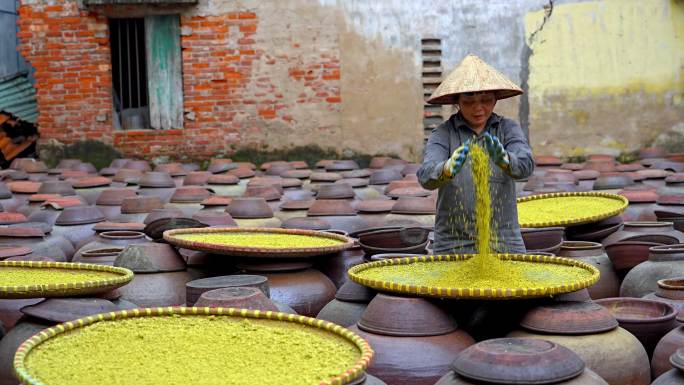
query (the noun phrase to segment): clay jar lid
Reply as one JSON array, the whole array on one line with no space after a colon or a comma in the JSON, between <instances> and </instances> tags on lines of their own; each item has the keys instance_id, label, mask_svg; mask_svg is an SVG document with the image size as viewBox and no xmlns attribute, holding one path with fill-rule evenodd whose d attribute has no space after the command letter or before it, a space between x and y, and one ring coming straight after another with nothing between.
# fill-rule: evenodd
<instances>
[{"instance_id":1,"label":"clay jar lid","mask_svg":"<svg viewBox=\"0 0 684 385\"><path fill-rule=\"evenodd\" d=\"M250 178L256 175L253 169L246 167L239 167L237 168L232 169L227 173L230 175L236 176L240 179Z\"/></svg>"},{"instance_id":2,"label":"clay jar lid","mask_svg":"<svg viewBox=\"0 0 684 385\"><path fill-rule=\"evenodd\" d=\"M197 185L197 186L206 184L212 175L209 171L196 171L195 172L191 172L185 177L183 181L183 185L186 186Z\"/></svg>"},{"instance_id":3,"label":"clay jar lid","mask_svg":"<svg viewBox=\"0 0 684 385\"><path fill-rule=\"evenodd\" d=\"M263 292L266 297L270 296L268 280L266 276L243 274L236 274L238 275L219 276L194 280L186 283L186 300L188 305L191 306L198 300L201 294L207 291L223 288L234 287L250 287L255 288Z\"/></svg>"},{"instance_id":4,"label":"clay jar lid","mask_svg":"<svg viewBox=\"0 0 684 385\"><path fill-rule=\"evenodd\" d=\"M280 210L308 210L315 201L314 199L305 199L301 200L291 200L283 202L279 205Z\"/></svg>"},{"instance_id":5,"label":"clay jar lid","mask_svg":"<svg viewBox=\"0 0 684 385\"><path fill-rule=\"evenodd\" d=\"M271 167L276 166L284 166L288 167L288 170L292 168L288 161L280 160L274 160L276 161L271 161L265 162L261 164L260 168L265 171L270 169Z\"/></svg>"},{"instance_id":6,"label":"clay jar lid","mask_svg":"<svg viewBox=\"0 0 684 385\"><path fill-rule=\"evenodd\" d=\"M396 296L378 293L368 305L357 325L360 329L371 333L394 336L432 336L446 334L454 331L458 328L455 320L446 312L435 304L424 298Z\"/></svg>"},{"instance_id":7,"label":"clay jar lid","mask_svg":"<svg viewBox=\"0 0 684 385\"><path fill-rule=\"evenodd\" d=\"M677 172L669 175L665 178L665 182L674 184L679 183L683 183L684 181L684 173L682 172Z\"/></svg>"},{"instance_id":8,"label":"clay jar lid","mask_svg":"<svg viewBox=\"0 0 684 385\"><path fill-rule=\"evenodd\" d=\"M327 171L337 172L354 170L359 169L359 165L353 160L334 160L333 162L324 166Z\"/></svg>"},{"instance_id":9,"label":"clay jar lid","mask_svg":"<svg viewBox=\"0 0 684 385\"><path fill-rule=\"evenodd\" d=\"M0 247L0 260L13 257L20 256L28 255L32 252L31 248L25 246L11 245L4 245Z\"/></svg>"},{"instance_id":10,"label":"clay jar lid","mask_svg":"<svg viewBox=\"0 0 684 385\"><path fill-rule=\"evenodd\" d=\"M671 173L672 172L666 170L660 169L643 169L645 170L640 170L636 172L646 179L666 179Z\"/></svg>"},{"instance_id":11,"label":"clay jar lid","mask_svg":"<svg viewBox=\"0 0 684 385\"><path fill-rule=\"evenodd\" d=\"M27 218L24 214L18 213L4 212L0 212L0 225L6 225L20 223L27 222Z\"/></svg>"},{"instance_id":12,"label":"clay jar lid","mask_svg":"<svg viewBox=\"0 0 684 385\"><path fill-rule=\"evenodd\" d=\"M349 178L368 178L372 173L372 171L368 169L356 169L358 170L344 171L339 174L344 178L346 179Z\"/></svg>"},{"instance_id":13,"label":"clay jar lid","mask_svg":"<svg viewBox=\"0 0 684 385\"><path fill-rule=\"evenodd\" d=\"M239 183L239 176L234 175L230 174L219 174L215 175L211 175L207 180L207 184L212 185L235 185Z\"/></svg>"},{"instance_id":14,"label":"clay jar lid","mask_svg":"<svg viewBox=\"0 0 684 385\"><path fill-rule=\"evenodd\" d=\"M313 182L327 183L331 183L336 181L342 179L341 175L337 173L325 172L312 172L310 175L309 179Z\"/></svg>"},{"instance_id":15,"label":"clay jar lid","mask_svg":"<svg viewBox=\"0 0 684 385\"><path fill-rule=\"evenodd\" d=\"M186 186L182 187L178 187L175 191L170 200L170 202L175 203L200 203L211 195L211 192L205 188L200 187L196 186Z\"/></svg>"},{"instance_id":16,"label":"clay jar lid","mask_svg":"<svg viewBox=\"0 0 684 385\"><path fill-rule=\"evenodd\" d=\"M186 217L184 212L180 209L174 208L163 208L159 209L153 209L144 219L143 223L148 224L154 221L161 219L179 218Z\"/></svg>"},{"instance_id":17,"label":"clay jar lid","mask_svg":"<svg viewBox=\"0 0 684 385\"><path fill-rule=\"evenodd\" d=\"M71 183L76 180L88 177L90 175L89 174L83 171L65 170L60 173L59 178L61 180L68 180L70 184Z\"/></svg>"},{"instance_id":18,"label":"clay jar lid","mask_svg":"<svg viewBox=\"0 0 684 385\"><path fill-rule=\"evenodd\" d=\"M403 180L398 180L392 181L389 183L385 189L385 194L386 194L395 190L399 188L414 187L421 187L419 183L415 181L401 179Z\"/></svg>"},{"instance_id":19,"label":"clay jar lid","mask_svg":"<svg viewBox=\"0 0 684 385\"><path fill-rule=\"evenodd\" d=\"M431 191L424 189L419 186L414 186L412 187L404 187L396 188L389 192L386 192L386 195L392 198L411 197L427 197L431 195Z\"/></svg>"},{"instance_id":20,"label":"clay jar lid","mask_svg":"<svg viewBox=\"0 0 684 385\"><path fill-rule=\"evenodd\" d=\"M232 202L233 198L229 197L221 196L210 196L202 201L201 204L204 206L227 206Z\"/></svg>"},{"instance_id":21,"label":"clay jar lid","mask_svg":"<svg viewBox=\"0 0 684 385\"><path fill-rule=\"evenodd\" d=\"M593 190L617 189L621 189L627 186L633 185L634 181L629 175L622 173L605 172L600 175L595 181L593 185Z\"/></svg>"},{"instance_id":22,"label":"clay jar lid","mask_svg":"<svg viewBox=\"0 0 684 385\"><path fill-rule=\"evenodd\" d=\"M85 206L86 202L79 196L73 196L69 197L64 197L50 198L40 204L41 208L51 208L57 210L62 210L68 207Z\"/></svg>"},{"instance_id":23,"label":"clay jar lid","mask_svg":"<svg viewBox=\"0 0 684 385\"><path fill-rule=\"evenodd\" d=\"M208 171L214 173L220 173L228 171L239 167L239 165L233 162L229 159L219 158L212 158L208 167Z\"/></svg>"},{"instance_id":24,"label":"clay jar lid","mask_svg":"<svg viewBox=\"0 0 684 385\"><path fill-rule=\"evenodd\" d=\"M561 169L575 171L582 170L584 166L584 164L582 163L563 163L560 167Z\"/></svg>"},{"instance_id":25,"label":"clay jar lid","mask_svg":"<svg viewBox=\"0 0 684 385\"><path fill-rule=\"evenodd\" d=\"M133 184L137 184L143 175L143 171L135 169L122 169L124 168L118 170L111 180L121 183Z\"/></svg>"},{"instance_id":26,"label":"clay jar lid","mask_svg":"<svg viewBox=\"0 0 684 385\"><path fill-rule=\"evenodd\" d=\"M350 184L344 183L334 183L332 184L321 185L318 190L317 199L350 199L354 198L355 194Z\"/></svg>"},{"instance_id":27,"label":"clay jar lid","mask_svg":"<svg viewBox=\"0 0 684 385\"><path fill-rule=\"evenodd\" d=\"M550 155L535 155L534 158L535 164L539 166L559 166L562 164L562 160L558 157Z\"/></svg>"},{"instance_id":28,"label":"clay jar lid","mask_svg":"<svg viewBox=\"0 0 684 385\"><path fill-rule=\"evenodd\" d=\"M112 160L109 166L111 168L116 168L116 169L124 167L125 165L130 159L122 158L117 158Z\"/></svg>"},{"instance_id":29,"label":"clay jar lid","mask_svg":"<svg viewBox=\"0 0 684 385\"><path fill-rule=\"evenodd\" d=\"M269 167L265 169L265 174L268 175L279 176L285 172L289 170L292 170L293 168L289 163L285 162L283 163L273 164L269 166ZM263 164L262 167L263 169Z\"/></svg>"},{"instance_id":30,"label":"clay jar lid","mask_svg":"<svg viewBox=\"0 0 684 385\"><path fill-rule=\"evenodd\" d=\"M536 307L527 312L520 323L523 328L533 331L552 334L571 335L593 334L613 330L618 326L618 322L610 312L602 306L592 302L557 302Z\"/></svg>"},{"instance_id":31,"label":"clay jar lid","mask_svg":"<svg viewBox=\"0 0 684 385\"><path fill-rule=\"evenodd\" d=\"M335 295L335 298L341 301L349 302L364 303L368 303L375 297L376 293L375 291L365 286L356 283L348 279L337 291Z\"/></svg>"},{"instance_id":32,"label":"clay jar lid","mask_svg":"<svg viewBox=\"0 0 684 385\"><path fill-rule=\"evenodd\" d=\"M37 304L23 307L20 311L24 314L44 320L60 323L74 320L96 314L105 313L121 310L115 304L108 300L97 298L49 298Z\"/></svg>"},{"instance_id":33,"label":"clay jar lid","mask_svg":"<svg viewBox=\"0 0 684 385\"><path fill-rule=\"evenodd\" d=\"M367 200L361 201L356 204L356 208L359 212L364 213L382 213L391 211L396 201L389 199L374 199L372 200Z\"/></svg>"},{"instance_id":34,"label":"clay jar lid","mask_svg":"<svg viewBox=\"0 0 684 385\"><path fill-rule=\"evenodd\" d=\"M106 189L101 192L96 201L96 205L111 206L117 206L122 205L122 203L125 198L136 197L137 195L135 191L133 190L122 188L112 188L110 189Z\"/></svg>"},{"instance_id":35,"label":"clay jar lid","mask_svg":"<svg viewBox=\"0 0 684 385\"><path fill-rule=\"evenodd\" d=\"M281 227L287 229L294 229L317 230L326 230L331 228L331 225L325 220L313 217L297 217L293 218L289 218L282 222Z\"/></svg>"},{"instance_id":36,"label":"clay jar lid","mask_svg":"<svg viewBox=\"0 0 684 385\"><path fill-rule=\"evenodd\" d=\"M159 209L163 208L163 204L159 196L138 196L134 197L124 198L121 204L121 214L128 214L149 213L155 209Z\"/></svg>"},{"instance_id":37,"label":"clay jar lid","mask_svg":"<svg viewBox=\"0 0 684 385\"><path fill-rule=\"evenodd\" d=\"M57 218L55 222L56 225L78 225L95 223L104 221L106 218L98 208L94 206L77 206L75 207L66 207Z\"/></svg>"},{"instance_id":38,"label":"clay jar lid","mask_svg":"<svg viewBox=\"0 0 684 385\"><path fill-rule=\"evenodd\" d=\"M187 170L179 163L173 162L175 163L169 163L157 165L154 169L155 172L160 172L167 173L172 176L183 176L187 175Z\"/></svg>"},{"instance_id":39,"label":"clay jar lid","mask_svg":"<svg viewBox=\"0 0 684 385\"><path fill-rule=\"evenodd\" d=\"M118 256L114 262L114 266L127 268L131 270L135 273L150 273L180 271L185 270L185 263L180 255L173 247L165 243L145 243L141 244L133 244L126 246Z\"/></svg>"},{"instance_id":40,"label":"clay jar lid","mask_svg":"<svg viewBox=\"0 0 684 385\"><path fill-rule=\"evenodd\" d=\"M92 177L87 177L71 181L72 187L79 189L99 187L107 186L111 184L111 179L105 177L99 176L94 176Z\"/></svg>"},{"instance_id":41,"label":"clay jar lid","mask_svg":"<svg viewBox=\"0 0 684 385\"><path fill-rule=\"evenodd\" d=\"M295 160L297 161L290 161L289 163L293 168L298 169L305 169L309 168L308 162L300 160Z\"/></svg>"},{"instance_id":42,"label":"clay jar lid","mask_svg":"<svg viewBox=\"0 0 684 385\"><path fill-rule=\"evenodd\" d=\"M261 290L253 287L227 287L204 292L193 306L198 307L215 307L234 308L267 311L279 311L271 300L267 298Z\"/></svg>"},{"instance_id":43,"label":"clay jar lid","mask_svg":"<svg viewBox=\"0 0 684 385\"><path fill-rule=\"evenodd\" d=\"M369 182L370 185L383 185L388 184L392 181L397 180L402 180L403 176L400 171L394 169L386 168L384 169L376 170L370 175Z\"/></svg>"},{"instance_id":44,"label":"clay jar lid","mask_svg":"<svg viewBox=\"0 0 684 385\"><path fill-rule=\"evenodd\" d=\"M644 168L644 166L638 163L630 163L628 164L620 164L616 166L616 171L621 172L633 172L641 170L645 169Z\"/></svg>"},{"instance_id":45,"label":"clay jar lid","mask_svg":"<svg viewBox=\"0 0 684 385\"><path fill-rule=\"evenodd\" d=\"M561 382L579 376L584 370L585 364L579 356L564 346L545 340L529 338L498 338L480 342L467 348L459 353L452 365L452 369L458 374L469 379L488 383L511 384L548 384Z\"/></svg>"},{"instance_id":46,"label":"clay jar lid","mask_svg":"<svg viewBox=\"0 0 684 385\"><path fill-rule=\"evenodd\" d=\"M317 199L311 206L307 212L307 216L352 216L356 215L356 210L352 207L350 202L346 200L334 199Z\"/></svg>"},{"instance_id":47,"label":"clay jar lid","mask_svg":"<svg viewBox=\"0 0 684 385\"><path fill-rule=\"evenodd\" d=\"M658 196L657 192L653 190L629 190L623 189L617 193L627 198L630 203L653 203L657 201Z\"/></svg>"},{"instance_id":48,"label":"clay jar lid","mask_svg":"<svg viewBox=\"0 0 684 385\"><path fill-rule=\"evenodd\" d=\"M148 171L152 170L148 162L144 160L127 160L122 167L122 169L127 169L143 171Z\"/></svg>"},{"instance_id":49,"label":"clay jar lid","mask_svg":"<svg viewBox=\"0 0 684 385\"><path fill-rule=\"evenodd\" d=\"M27 162L23 163L21 169L26 172L29 173L46 173L48 172L48 168L43 161L34 161L32 162Z\"/></svg>"},{"instance_id":50,"label":"clay jar lid","mask_svg":"<svg viewBox=\"0 0 684 385\"><path fill-rule=\"evenodd\" d=\"M598 178L600 174L600 172L595 170L587 169L583 170L581 170L573 171L573 175L579 180L594 180Z\"/></svg>"},{"instance_id":51,"label":"clay jar lid","mask_svg":"<svg viewBox=\"0 0 684 385\"><path fill-rule=\"evenodd\" d=\"M77 171L81 171L86 173L91 174L97 173L97 169L92 163L86 162L82 162L80 163L75 165L71 167L71 170Z\"/></svg>"},{"instance_id":52,"label":"clay jar lid","mask_svg":"<svg viewBox=\"0 0 684 385\"><path fill-rule=\"evenodd\" d=\"M34 194L30 196L29 195L28 201L32 203L41 203L51 199L59 198L62 196L58 194ZM0 199L4 199L5 198L0 198Z\"/></svg>"},{"instance_id":53,"label":"clay jar lid","mask_svg":"<svg viewBox=\"0 0 684 385\"><path fill-rule=\"evenodd\" d=\"M117 168L116 168L107 167L103 168L99 171L99 175L104 176L114 176L118 170Z\"/></svg>"},{"instance_id":54,"label":"clay jar lid","mask_svg":"<svg viewBox=\"0 0 684 385\"><path fill-rule=\"evenodd\" d=\"M27 181L15 181L7 183L7 185L12 193L23 194L34 194L38 193L39 187L40 189L41 183L39 182Z\"/></svg>"},{"instance_id":55,"label":"clay jar lid","mask_svg":"<svg viewBox=\"0 0 684 385\"><path fill-rule=\"evenodd\" d=\"M344 178L334 182L334 184L346 184L352 187L353 188L360 188L368 186L368 179L364 178Z\"/></svg>"},{"instance_id":56,"label":"clay jar lid","mask_svg":"<svg viewBox=\"0 0 684 385\"><path fill-rule=\"evenodd\" d=\"M175 183L170 174L165 172L146 172L140 179L138 183L140 187L153 188L175 188Z\"/></svg>"},{"instance_id":57,"label":"clay jar lid","mask_svg":"<svg viewBox=\"0 0 684 385\"><path fill-rule=\"evenodd\" d=\"M294 170L287 170L280 174L283 178L308 179L312 171L308 169L296 169Z\"/></svg>"},{"instance_id":58,"label":"clay jar lid","mask_svg":"<svg viewBox=\"0 0 684 385\"><path fill-rule=\"evenodd\" d=\"M436 205L433 199L421 197L400 197L393 206L391 212L395 214L424 215L432 215L436 214Z\"/></svg>"},{"instance_id":59,"label":"clay jar lid","mask_svg":"<svg viewBox=\"0 0 684 385\"><path fill-rule=\"evenodd\" d=\"M260 197L248 198L242 197L240 198L234 198L226 210L233 218L240 219L248 219L269 218L273 218L273 212L272 210L264 198Z\"/></svg>"},{"instance_id":60,"label":"clay jar lid","mask_svg":"<svg viewBox=\"0 0 684 385\"><path fill-rule=\"evenodd\" d=\"M243 195L245 197L260 197L268 201L275 201L280 199L281 194L276 187L269 185L261 185L258 184L254 185L248 185Z\"/></svg>"},{"instance_id":61,"label":"clay jar lid","mask_svg":"<svg viewBox=\"0 0 684 385\"><path fill-rule=\"evenodd\" d=\"M39 194L58 194L63 196L72 195L76 195L76 192L69 182L58 180L47 180L41 184L37 192Z\"/></svg>"},{"instance_id":62,"label":"clay jar lid","mask_svg":"<svg viewBox=\"0 0 684 385\"><path fill-rule=\"evenodd\" d=\"M237 224L230 214L226 212L210 211L200 210L193 214L192 218L198 221L211 227L237 227Z\"/></svg>"}]
</instances>

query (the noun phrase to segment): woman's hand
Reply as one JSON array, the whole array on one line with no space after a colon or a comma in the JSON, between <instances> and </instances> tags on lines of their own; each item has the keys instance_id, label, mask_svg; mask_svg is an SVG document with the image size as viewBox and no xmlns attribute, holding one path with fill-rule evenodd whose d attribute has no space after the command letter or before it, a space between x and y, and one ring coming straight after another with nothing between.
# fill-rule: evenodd
<instances>
[{"instance_id":1,"label":"woman's hand","mask_svg":"<svg viewBox=\"0 0 684 385\"><path fill-rule=\"evenodd\" d=\"M500 167L507 170L510 166L510 161L508 155L499 139L495 136L490 134L487 131L484 135L484 139L485 147L491 159Z\"/></svg>"},{"instance_id":2,"label":"woman's hand","mask_svg":"<svg viewBox=\"0 0 684 385\"><path fill-rule=\"evenodd\" d=\"M443 175L448 178L452 178L455 174L459 172L465 162L467 155L468 155L470 143L467 141L453 152L450 158L444 163L443 170Z\"/></svg>"}]
</instances>

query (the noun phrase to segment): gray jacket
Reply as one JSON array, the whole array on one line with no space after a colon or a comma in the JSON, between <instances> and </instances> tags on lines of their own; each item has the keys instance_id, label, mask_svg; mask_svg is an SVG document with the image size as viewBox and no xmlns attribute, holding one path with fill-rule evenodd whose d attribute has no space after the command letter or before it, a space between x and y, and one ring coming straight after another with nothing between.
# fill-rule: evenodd
<instances>
[{"instance_id":1,"label":"gray jacket","mask_svg":"<svg viewBox=\"0 0 684 385\"><path fill-rule=\"evenodd\" d=\"M469 156L459 172L451 179L442 177L443 166L453 152L467 140L479 137L467 124L459 112L432 131L426 146L423 163L417 174L420 184L427 189L439 189L438 194L434 250L438 254L475 252L476 231L475 226L475 195ZM492 249L498 252L524 253L525 249L520 232L517 213L515 179L525 179L533 173L534 163L530 147L518 123L493 113L480 136L487 132L498 137L508 154L510 161L510 175L491 161L492 174L490 178L490 189L492 206Z\"/></svg>"}]
</instances>

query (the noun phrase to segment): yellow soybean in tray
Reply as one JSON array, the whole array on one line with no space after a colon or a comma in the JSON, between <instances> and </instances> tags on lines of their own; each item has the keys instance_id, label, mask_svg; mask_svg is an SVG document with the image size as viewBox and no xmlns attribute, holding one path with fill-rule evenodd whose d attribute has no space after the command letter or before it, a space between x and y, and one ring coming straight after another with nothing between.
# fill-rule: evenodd
<instances>
[{"instance_id":1,"label":"yellow soybean in tray","mask_svg":"<svg viewBox=\"0 0 684 385\"><path fill-rule=\"evenodd\" d=\"M39 286L51 284L65 284L92 281L108 280L121 276L115 273L100 271L70 269L52 268L5 267L4 267L0 268L0 286Z\"/></svg>"},{"instance_id":2,"label":"yellow soybean in tray","mask_svg":"<svg viewBox=\"0 0 684 385\"><path fill-rule=\"evenodd\" d=\"M25 366L30 375L47 385L92 385L96 384L123 385L191 384L196 385L313 385L341 374L353 367L362 354L352 342L341 337L319 329L289 322L216 316L159 316L134 318L95 323L48 340L34 348L26 357Z\"/></svg>"},{"instance_id":3,"label":"yellow soybean in tray","mask_svg":"<svg viewBox=\"0 0 684 385\"><path fill-rule=\"evenodd\" d=\"M535 224L554 223L559 223L563 221L570 223L591 217L601 216L621 210L626 205L621 200L597 196L564 196L529 200L518 203L518 216L521 226L531 226Z\"/></svg>"},{"instance_id":4,"label":"yellow soybean in tray","mask_svg":"<svg viewBox=\"0 0 684 385\"><path fill-rule=\"evenodd\" d=\"M227 245L241 247L266 248L272 248L276 249L285 248L300 248L325 247L338 245L343 242L339 240L330 238L295 234L271 233L230 232L224 233L199 233L179 234L175 236L179 239L210 244Z\"/></svg>"}]
</instances>

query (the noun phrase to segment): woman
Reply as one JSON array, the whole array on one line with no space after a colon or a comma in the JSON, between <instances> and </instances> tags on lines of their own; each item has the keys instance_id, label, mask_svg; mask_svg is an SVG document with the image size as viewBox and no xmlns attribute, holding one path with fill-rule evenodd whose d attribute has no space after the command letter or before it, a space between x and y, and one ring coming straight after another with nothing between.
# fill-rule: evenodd
<instances>
[{"instance_id":1,"label":"woman","mask_svg":"<svg viewBox=\"0 0 684 385\"><path fill-rule=\"evenodd\" d=\"M532 174L534 163L529 145L518 123L493 113L497 100L522 94L522 90L502 74L474 55L468 55L459 65L440 85L428 101L433 104L456 104L459 111L433 131L427 143L423 163L417 174L421 185L427 189L439 189L438 193L434 248L435 254L474 253L477 235L475 227L475 193L468 155L472 141L480 142L489 154L491 166L490 189L492 208L492 250L501 253L524 253L525 249L520 232L517 214L515 180L525 178Z\"/></svg>"}]
</instances>

